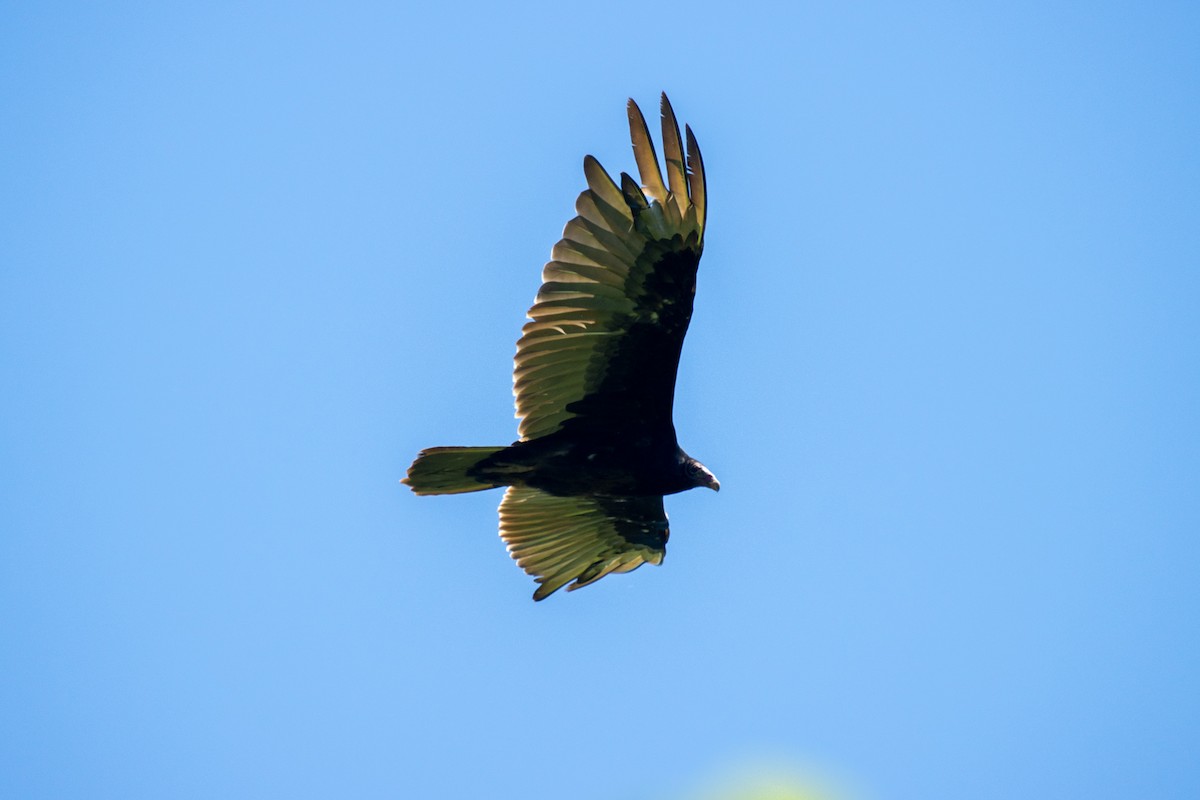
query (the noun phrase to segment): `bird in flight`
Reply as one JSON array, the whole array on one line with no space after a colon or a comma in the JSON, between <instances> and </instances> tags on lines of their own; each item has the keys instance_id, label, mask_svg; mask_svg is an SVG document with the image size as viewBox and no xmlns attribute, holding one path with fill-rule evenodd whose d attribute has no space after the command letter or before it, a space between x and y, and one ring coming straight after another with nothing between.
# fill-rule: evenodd
<instances>
[{"instance_id":1,"label":"bird in flight","mask_svg":"<svg viewBox=\"0 0 1200 800\"><path fill-rule=\"evenodd\" d=\"M539 584L532 598L540 601L568 583L568 592L615 573L662 562L669 531L662 497L696 487L721 488L713 473L678 447L672 412L678 361L691 316L706 219L705 175L700 151L690 128L686 128L686 156L674 112L665 94L661 98L662 139L666 172L665 182L645 120L632 98L627 109L634 154L641 182L622 172L618 185L590 154L583 159L588 188L577 198L575 211L542 274L542 283L516 346L514 390L519 440L507 447L437 447L421 451L402 480L418 495L454 494L507 486L499 508L500 534L515 562Z\"/></svg>"}]
</instances>

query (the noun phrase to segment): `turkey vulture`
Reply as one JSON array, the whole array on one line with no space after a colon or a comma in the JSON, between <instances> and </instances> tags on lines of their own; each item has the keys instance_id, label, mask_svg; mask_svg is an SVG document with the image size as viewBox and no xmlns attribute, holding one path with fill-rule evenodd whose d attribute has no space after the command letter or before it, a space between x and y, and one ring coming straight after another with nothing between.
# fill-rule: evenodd
<instances>
[{"instance_id":1,"label":"turkey vulture","mask_svg":"<svg viewBox=\"0 0 1200 800\"><path fill-rule=\"evenodd\" d=\"M661 99L662 134L667 176L665 184L644 117L633 99L627 106L633 149L642 185L623 172L618 186L590 154L583 159L588 188L577 198L576 212L542 272L542 284L516 347L514 389L520 439L508 447L438 447L420 451L403 481L418 495L462 493L507 486L499 508L500 534L514 560L540 584L532 598L540 601L568 583L571 591L615 572L628 572L645 563L661 564L669 531L662 496L702 486L720 490L716 476L678 446L671 413L681 347L691 317L706 216L705 176L700 152L690 128L686 128L686 164L677 121L665 93Z\"/></svg>"}]
</instances>

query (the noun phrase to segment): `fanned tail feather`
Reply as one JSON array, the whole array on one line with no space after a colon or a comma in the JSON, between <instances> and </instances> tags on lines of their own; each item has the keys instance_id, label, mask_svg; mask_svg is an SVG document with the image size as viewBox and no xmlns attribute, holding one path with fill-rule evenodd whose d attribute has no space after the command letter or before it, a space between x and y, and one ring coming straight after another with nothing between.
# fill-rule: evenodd
<instances>
[{"instance_id":1,"label":"fanned tail feather","mask_svg":"<svg viewBox=\"0 0 1200 800\"><path fill-rule=\"evenodd\" d=\"M506 448L502 447L437 447L421 451L408 470L407 475L401 482L407 485L418 495L454 494L486 490L501 485L472 475L472 471L482 460Z\"/></svg>"}]
</instances>

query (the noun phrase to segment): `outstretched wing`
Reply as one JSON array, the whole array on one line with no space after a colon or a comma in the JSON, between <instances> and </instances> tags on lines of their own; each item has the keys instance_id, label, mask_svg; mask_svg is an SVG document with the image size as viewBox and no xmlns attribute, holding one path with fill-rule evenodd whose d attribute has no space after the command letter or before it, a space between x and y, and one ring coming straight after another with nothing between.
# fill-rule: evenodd
<instances>
[{"instance_id":1,"label":"outstretched wing","mask_svg":"<svg viewBox=\"0 0 1200 800\"><path fill-rule=\"evenodd\" d=\"M628 113L633 147L642 185L623 172L619 187L590 155L583 161L588 187L576 201L577 216L569 222L543 271L543 282L517 346L513 379L520 436L527 441L557 431L570 419L598 430L657 431L670 424L678 359L692 311L698 261L702 252L706 210L705 178L700 151L690 129L686 129L686 163L676 118L665 94L662 98L662 130L667 179L665 184L641 109L630 99Z\"/></svg>"},{"instance_id":2,"label":"outstretched wing","mask_svg":"<svg viewBox=\"0 0 1200 800\"><path fill-rule=\"evenodd\" d=\"M662 497L556 496L528 487L508 487L499 508L500 532L510 554L523 570L536 578L540 585L532 597L540 601L571 581L568 591L588 585L613 572L628 572L646 563L661 564L669 532Z\"/></svg>"}]
</instances>

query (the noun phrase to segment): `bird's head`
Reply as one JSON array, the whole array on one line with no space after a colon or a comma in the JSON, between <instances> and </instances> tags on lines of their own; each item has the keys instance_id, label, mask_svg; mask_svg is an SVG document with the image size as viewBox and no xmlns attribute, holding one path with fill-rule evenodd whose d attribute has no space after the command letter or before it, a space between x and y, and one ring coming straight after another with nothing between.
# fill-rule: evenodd
<instances>
[{"instance_id":1,"label":"bird's head","mask_svg":"<svg viewBox=\"0 0 1200 800\"><path fill-rule=\"evenodd\" d=\"M690 457L686 457L683 465L685 474L692 487L706 487L716 491L720 491L720 483L713 473L698 461Z\"/></svg>"}]
</instances>

